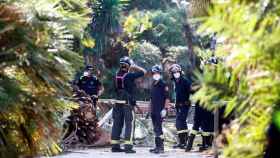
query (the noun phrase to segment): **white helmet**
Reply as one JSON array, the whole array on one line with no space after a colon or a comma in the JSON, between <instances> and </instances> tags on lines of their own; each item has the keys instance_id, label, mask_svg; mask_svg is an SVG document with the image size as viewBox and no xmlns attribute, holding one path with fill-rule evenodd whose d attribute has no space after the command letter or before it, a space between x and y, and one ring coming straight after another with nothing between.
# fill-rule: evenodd
<instances>
[{"instance_id":1,"label":"white helmet","mask_svg":"<svg viewBox=\"0 0 280 158\"><path fill-rule=\"evenodd\" d=\"M171 67L169 69L170 73L172 73L181 72L182 70L181 66L177 64L175 64L171 65Z\"/></svg>"}]
</instances>

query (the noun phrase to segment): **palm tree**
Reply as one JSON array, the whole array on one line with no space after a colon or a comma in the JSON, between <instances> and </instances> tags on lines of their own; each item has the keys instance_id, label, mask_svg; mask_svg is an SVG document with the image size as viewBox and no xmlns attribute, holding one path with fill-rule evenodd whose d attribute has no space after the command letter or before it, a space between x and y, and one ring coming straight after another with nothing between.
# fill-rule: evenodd
<instances>
[{"instance_id":1,"label":"palm tree","mask_svg":"<svg viewBox=\"0 0 280 158\"><path fill-rule=\"evenodd\" d=\"M120 19L121 11L127 7L129 3L129 0L92 0L89 4L93 11L92 19L91 23L87 28L87 30L92 38L95 40L95 44L94 48L90 49L89 48L85 50L86 64L90 64L98 65L100 64L99 60L102 54L105 54L107 51L112 49L113 45L116 41L117 36L121 34L122 33L122 29L120 23Z\"/></svg>"},{"instance_id":2,"label":"palm tree","mask_svg":"<svg viewBox=\"0 0 280 158\"><path fill-rule=\"evenodd\" d=\"M60 139L61 115L66 109L70 109L74 104L62 98L66 96L70 96L71 92L68 84L75 69L81 65L82 58L75 52L71 50L73 37L80 38L84 28L89 21L88 15L91 11L87 9L86 0L77 1L71 0L21 0L17 1L3 0L0 5L0 106L0 117L1 121L0 136L0 157L17 157L20 155L55 154L61 151L56 143Z\"/></svg>"},{"instance_id":3,"label":"palm tree","mask_svg":"<svg viewBox=\"0 0 280 158\"><path fill-rule=\"evenodd\" d=\"M198 60L197 56L194 51L194 43L193 39L194 37L192 29L190 24L188 21L188 19L193 18L198 18L203 16L207 16L207 13L211 3L211 0L190 0L189 2L185 0L173 0L173 1L177 6L177 7L185 12L185 20L184 29L186 41L187 42L186 44L188 47L188 57L192 66L190 68L192 72L196 67L198 63Z\"/></svg>"}]
</instances>

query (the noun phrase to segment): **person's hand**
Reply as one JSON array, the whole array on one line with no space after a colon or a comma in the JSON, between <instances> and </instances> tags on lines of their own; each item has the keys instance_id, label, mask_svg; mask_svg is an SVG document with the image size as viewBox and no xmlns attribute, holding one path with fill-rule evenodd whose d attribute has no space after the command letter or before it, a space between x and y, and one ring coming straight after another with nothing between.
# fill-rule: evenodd
<instances>
[{"instance_id":1,"label":"person's hand","mask_svg":"<svg viewBox=\"0 0 280 158\"><path fill-rule=\"evenodd\" d=\"M139 113L142 114L143 114L143 112L140 108L140 107L136 105L134 109L134 111Z\"/></svg>"},{"instance_id":2,"label":"person's hand","mask_svg":"<svg viewBox=\"0 0 280 158\"><path fill-rule=\"evenodd\" d=\"M165 108L168 109L172 108L172 104L170 103L165 103Z\"/></svg>"},{"instance_id":3,"label":"person's hand","mask_svg":"<svg viewBox=\"0 0 280 158\"><path fill-rule=\"evenodd\" d=\"M150 112L148 112L145 117L146 120L149 119L150 115L151 116Z\"/></svg>"},{"instance_id":4,"label":"person's hand","mask_svg":"<svg viewBox=\"0 0 280 158\"><path fill-rule=\"evenodd\" d=\"M130 61L129 61L131 66L134 66L135 64L133 60L131 58Z\"/></svg>"},{"instance_id":5,"label":"person's hand","mask_svg":"<svg viewBox=\"0 0 280 158\"><path fill-rule=\"evenodd\" d=\"M90 97L97 98L98 98L98 95L93 95Z\"/></svg>"},{"instance_id":6,"label":"person's hand","mask_svg":"<svg viewBox=\"0 0 280 158\"><path fill-rule=\"evenodd\" d=\"M167 111L168 110L164 109L160 112L161 118L165 118L167 115Z\"/></svg>"}]
</instances>

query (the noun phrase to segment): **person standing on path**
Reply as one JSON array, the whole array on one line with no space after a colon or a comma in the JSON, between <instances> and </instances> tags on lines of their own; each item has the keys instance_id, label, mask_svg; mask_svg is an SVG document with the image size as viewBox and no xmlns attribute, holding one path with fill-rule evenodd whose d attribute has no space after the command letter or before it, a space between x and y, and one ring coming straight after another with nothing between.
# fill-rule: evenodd
<instances>
[{"instance_id":1,"label":"person standing on path","mask_svg":"<svg viewBox=\"0 0 280 158\"><path fill-rule=\"evenodd\" d=\"M133 148L134 118L134 112L136 105L136 100L135 96L136 92L136 88L135 79L142 77L146 74L146 70L134 64L132 60L128 57L124 57L120 59L120 70L116 73L115 82L117 97L117 102L113 108L113 124L111 137L111 141L112 147L111 151L114 152L137 153ZM120 137L124 124L125 122L125 131L124 146L124 150L120 146Z\"/></svg>"},{"instance_id":2,"label":"person standing on path","mask_svg":"<svg viewBox=\"0 0 280 158\"><path fill-rule=\"evenodd\" d=\"M104 89L104 88L101 83L99 79L93 74L93 66L87 66L82 76L77 80L75 84L78 88L78 89L83 91L88 95L89 95L92 100L94 104L94 108L96 108L97 100L98 102L98 97L103 93Z\"/></svg>"},{"instance_id":3,"label":"person standing on path","mask_svg":"<svg viewBox=\"0 0 280 158\"><path fill-rule=\"evenodd\" d=\"M196 134L197 135L200 133L202 137L202 146L198 149L201 151L209 149L212 145L214 128L214 116L212 112L205 109L197 102L195 106L194 122L192 130L191 129L190 134L187 145L186 146L186 152L191 151ZM202 131L200 132L199 133L199 129L200 127Z\"/></svg>"},{"instance_id":4,"label":"person standing on path","mask_svg":"<svg viewBox=\"0 0 280 158\"><path fill-rule=\"evenodd\" d=\"M188 129L186 119L187 121L188 112L191 105L189 98L191 91L191 81L182 76L184 75L183 74L181 66L177 64L173 64L169 69L171 75L171 79L173 80L175 87L176 99L175 103L176 113L176 126L179 142L173 147L176 148L185 149L185 147L188 137Z\"/></svg>"},{"instance_id":5,"label":"person standing on path","mask_svg":"<svg viewBox=\"0 0 280 158\"><path fill-rule=\"evenodd\" d=\"M151 88L151 98L150 109L153 126L155 135L155 147L156 148L148 150L152 153L158 154L160 153L164 153L164 140L162 126L162 122L165 117L166 117L168 106L169 108L169 91L168 87L164 81L163 80L161 75L162 71L162 68L158 65L156 65L152 67L153 80L153 84Z\"/></svg>"}]
</instances>

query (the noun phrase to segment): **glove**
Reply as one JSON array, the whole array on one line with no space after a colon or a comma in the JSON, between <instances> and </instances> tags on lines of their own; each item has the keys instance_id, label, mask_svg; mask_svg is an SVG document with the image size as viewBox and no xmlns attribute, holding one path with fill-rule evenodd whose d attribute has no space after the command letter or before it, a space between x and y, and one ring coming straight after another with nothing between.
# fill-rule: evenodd
<instances>
[{"instance_id":1,"label":"glove","mask_svg":"<svg viewBox=\"0 0 280 158\"><path fill-rule=\"evenodd\" d=\"M129 61L131 66L135 65L134 61L131 59Z\"/></svg>"},{"instance_id":2,"label":"glove","mask_svg":"<svg viewBox=\"0 0 280 158\"><path fill-rule=\"evenodd\" d=\"M168 110L164 109L160 112L161 118L165 118L167 115L167 111Z\"/></svg>"},{"instance_id":3,"label":"glove","mask_svg":"<svg viewBox=\"0 0 280 158\"><path fill-rule=\"evenodd\" d=\"M146 120L150 118L149 117L152 115L148 112L145 117Z\"/></svg>"}]
</instances>

